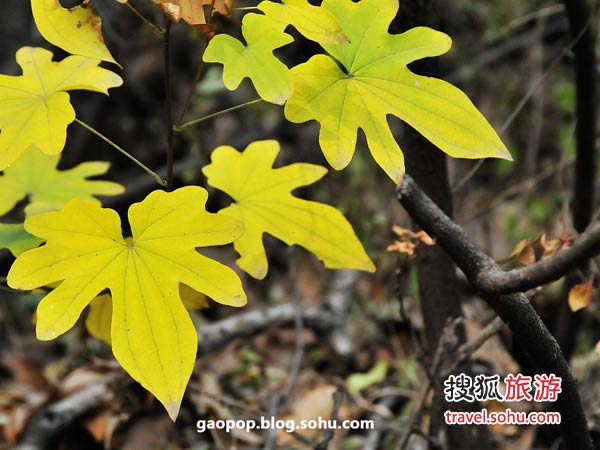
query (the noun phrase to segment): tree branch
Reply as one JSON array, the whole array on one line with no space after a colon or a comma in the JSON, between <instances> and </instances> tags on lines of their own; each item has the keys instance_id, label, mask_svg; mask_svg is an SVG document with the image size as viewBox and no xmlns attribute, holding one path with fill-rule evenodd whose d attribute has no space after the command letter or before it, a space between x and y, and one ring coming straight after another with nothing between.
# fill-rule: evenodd
<instances>
[{"instance_id":1,"label":"tree branch","mask_svg":"<svg viewBox=\"0 0 600 450\"><path fill-rule=\"evenodd\" d=\"M522 268L505 271L501 269L494 263L494 267L487 265L479 268L471 281L476 288L488 294L504 294L525 291L559 279L578 266L600 253L600 222L596 222L574 242L572 246L534 264Z\"/></svg>"},{"instance_id":2,"label":"tree branch","mask_svg":"<svg viewBox=\"0 0 600 450\"><path fill-rule=\"evenodd\" d=\"M254 336L268 329L292 325L298 320L295 303L287 303L238 314L229 318L204 326L199 333L198 357L204 356L221 349L234 340ZM346 309L340 304L350 302L355 283L359 275L359 271L346 270L336 272L324 301L320 306L308 307L302 310L301 319L305 328L332 335L344 325L346 318L346 314L340 314L340 308Z\"/></svg>"},{"instance_id":3,"label":"tree branch","mask_svg":"<svg viewBox=\"0 0 600 450\"><path fill-rule=\"evenodd\" d=\"M593 448L586 419L577 389L577 383L556 341L545 326L525 295L521 293L494 295L487 293L483 297L509 327L516 341L522 348L540 373L553 373L562 379L562 393L554 406L561 415L560 429L567 450L589 450ZM437 238L437 242L455 262L471 282L478 279L485 270L501 271L499 267L491 258L478 248L463 230L443 213L423 192L409 176L405 175L398 189L398 199L413 219L431 236Z\"/></svg>"},{"instance_id":4,"label":"tree branch","mask_svg":"<svg viewBox=\"0 0 600 450\"><path fill-rule=\"evenodd\" d=\"M49 405L42 409L31 418L25 430L19 449L24 450L45 450L49 442L63 432L75 421L98 409L100 405L109 403L113 395L109 385L119 377L113 375L109 375L93 383L81 390L55 403Z\"/></svg>"}]
</instances>

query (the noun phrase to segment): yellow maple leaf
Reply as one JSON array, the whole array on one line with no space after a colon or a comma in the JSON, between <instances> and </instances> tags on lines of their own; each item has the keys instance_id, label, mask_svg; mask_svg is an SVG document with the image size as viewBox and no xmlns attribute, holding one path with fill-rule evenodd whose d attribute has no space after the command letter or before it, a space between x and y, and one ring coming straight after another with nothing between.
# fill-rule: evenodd
<instances>
[{"instance_id":1,"label":"yellow maple leaf","mask_svg":"<svg viewBox=\"0 0 600 450\"><path fill-rule=\"evenodd\" d=\"M315 182L324 176L328 169L313 164L299 163L275 169L272 166L280 150L279 143L273 140L252 142L243 153L229 146L222 146L214 150L211 157L211 164L204 167L203 172L207 177L210 185L227 193L237 202L219 212L244 222L244 234L233 243L241 257L236 261L242 269L257 279L264 279L268 270L268 263L261 236L266 232L290 245L297 244L309 250L322 260L328 268L358 269L373 272L375 268L349 223L337 208L321 203L299 199L290 193L295 189Z\"/></svg>"},{"instance_id":2,"label":"yellow maple leaf","mask_svg":"<svg viewBox=\"0 0 600 450\"><path fill-rule=\"evenodd\" d=\"M227 244L239 236L244 228L237 220L224 215L209 214L204 208L208 195L204 188L189 186L172 192L154 191L144 201L131 205L128 215L133 237L129 243L122 236L119 216L114 210L104 209L90 201L72 200L60 211L35 215L24 221L27 232L46 240L45 245L21 254L10 269L6 282L13 288L30 290L57 281L63 282L40 301L37 310L36 335L41 340L53 339L71 328L87 305L103 290L109 289L113 300L111 336L113 353L125 370L163 404L172 419L176 418L185 389L194 365L197 346L197 332L179 296L179 284L183 283L223 304L242 307L247 301L240 280L233 270L198 253L196 247Z\"/></svg>"},{"instance_id":3,"label":"yellow maple leaf","mask_svg":"<svg viewBox=\"0 0 600 450\"><path fill-rule=\"evenodd\" d=\"M111 345L112 304L112 297L108 294L102 294L95 298L89 305L89 309L85 324L87 329L92 336L105 342L106 344ZM195 309L208 308L209 304L206 296L196 291L184 284L179 284L179 295L184 306L189 310Z\"/></svg>"},{"instance_id":4,"label":"yellow maple leaf","mask_svg":"<svg viewBox=\"0 0 600 450\"><path fill-rule=\"evenodd\" d=\"M64 148L66 137L66 128L75 118L75 111L70 103L67 91L80 89L106 93L108 89L122 84L122 78L110 71L97 66L100 61L81 56L70 56L59 62L52 61L52 53L42 48L24 47L17 51L16 58L24 73L20 76L0 75L0 170L3 170L17 160L30 145L35 145L44 153L51 155L60 153Z\"/></svg>"},{"instance_id":5,"label":"yellow maple leaf","mask_svg":"<svg viewBox=\"0 0 600 450\"><path fill-rule=\"evenodd\" d=\"M305 0L284 0L282 4L264 0L257 7L265 15L250 13L245 15L242 21L242 31L246 44L231 36L224 34L218 34L209 43L203 56L204 61L223 63L223 81L228 90L235 90L244 78L249 77L262 100L277 104L284 104L293 92L293 81L289 68L273 54L274 50L293 42L294 38L284 31L288 25L292 25L307 38L330 43L347 43L348 39L335 17L326 9L311 5Z\"/></svg>"},{"instance_id":6,"label":"yellow maple leaf","mask_svg":"<svg viewBox=\"0 0 600 450\"><path fill-rule=\"evenodd\" d=\"M31 0L32 12L37 27L41 35L49 42L70 53L117 64L104 42L101 28L102 24L100 17L92 5L87 0L81 5L68 9L63 7L58 0Z\"/></svg>"},{"instance_id":7,"label":"yellow maple leaf","mask_svg":"<svg viewBox=\"0 0 600 450\"><path fill-rule=\"evenodd\" d=\"M451 38L445 34L426 27L417 27L397 35L389 34L389 26L399 8L398 0L323 0L322 8L329 10L337 19L348 36L350 44L321 44L328 55L319 54L291 69L294 89L285 106L284 115L290 122L301 123L316 119L320 124L319 142L324 155L331 166L340 171L351 162L356 146L358 128L363 129L371 155L393 181L398 182L404 172L404 156L389 127L387 116L393 115L401 119L450 156L464 158L483 158L492 157L512 160L510 153L498 135L464 92L445 81L415 74L407 66L416 60L445 54L451 48Z\"/></svg>"}]
</instances>

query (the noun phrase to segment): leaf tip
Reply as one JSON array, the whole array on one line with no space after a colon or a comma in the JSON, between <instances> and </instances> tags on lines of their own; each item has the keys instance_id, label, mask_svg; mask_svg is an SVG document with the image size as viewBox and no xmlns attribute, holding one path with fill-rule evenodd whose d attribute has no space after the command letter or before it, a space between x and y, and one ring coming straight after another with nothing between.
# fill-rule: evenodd
<instances>
[{"instance_id":1,"label":"leaf tip","mask_svg":"<svg viewBox=\"0 0 600 450\"><path fill-rule=\"evenodd\" d=\"M47 341L55 339L58 335L58 333L52 328L42 328L38 326L36 328L36 335L37 339L43 341Z\"/></svg>"},{"instance_id":2,"label":"leaf tip","mask_svg":"<svg viewBox=\"0 0 600 450\"><path fill-rule=\"evenodd\" d=\"M180 402L176 402L176 401L171 399L165 406L165 407L170 418L173 422L175 422L178 416L180 408Z\"/></svg>"},{"instance_id":3,"label":"leaf tip","mask_svg":"<svg viewBox=\"0 0 600 450\"><path fill-rule=\"evenodd\" d=\"M369 259L362 265L364 266L360 269L362 270L371 273L375 273L376 271L376 267L374 263L373 263L371 259Z\"/></svg>"},{"instance_id":4,"label":"leaf tip","mask_svg":"<svg viewBox=\"0 0 600 450\"><path fill-rule=\"evenodd\" d=\"M513 162L514 160L513 156L511 154L508 150L504 149L500 149L500 153L501 153L503 159Z\"/></svg>"},{"instance_id":5,"label":"leaf tip","mask_svg":"<svg viewBox=\"0 0 600 450\"><path fill-rule=\"evenodd\" d=\"M233 295L230 299L228 303L229 306L238 307L242 307L246 305L247 304L247 300L246 296L241 294L236 294L238 295Z\"/></svg>"}]
</instances>

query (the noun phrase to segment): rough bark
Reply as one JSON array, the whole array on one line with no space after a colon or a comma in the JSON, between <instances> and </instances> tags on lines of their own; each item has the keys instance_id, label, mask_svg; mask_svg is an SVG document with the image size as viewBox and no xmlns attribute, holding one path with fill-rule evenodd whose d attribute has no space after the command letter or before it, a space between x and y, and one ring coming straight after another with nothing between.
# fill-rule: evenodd
<instances>
[{"instance_id":1,"label":"rough bark","mask_svg":"<svg viewBox=\"0 0 600 450\"><path fill-rule=\"evenodd\" d=\"M498 295L483 294L483 297L509 327L514 338L527 355L537 373L554 374L562 378L562 392L554 406L562 418L560 429L565 446L569 450L591 450L593 447L586 419L577 389L577 383L559 346L523 293ZM435 238L437 243L453 260L471 282L476 279L481 269L500 270L494 260L477 247L464 231L437 207L434 203L419 187L410 176L405 175L398 192L398 199L413 219L431 236Z\"/></svg>"}]
</instances>

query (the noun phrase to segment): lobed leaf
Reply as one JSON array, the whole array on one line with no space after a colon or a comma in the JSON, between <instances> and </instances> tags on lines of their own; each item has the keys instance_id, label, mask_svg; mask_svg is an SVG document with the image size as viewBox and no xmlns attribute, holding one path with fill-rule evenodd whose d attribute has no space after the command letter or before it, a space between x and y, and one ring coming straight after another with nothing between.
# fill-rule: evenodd
<instances>
[{"instance_id":1,"label":"lobed leaf","mask_svg":"<svg viewBox=\"0 0 600 450\"><path fill-rule=\"evenodd\" d=\"M24 225L22 223L16 224L0 223L0 249L7 248L15 257L30 249L37 247L43 240L31 235L24 229Z\"/></svg>"},{"instance_id":2,"label":"lobed leaf","mask_svg":"<svg viewBox=\"0 0 600 450\"><path fill-rule=\"evenodd\" d=\"M31 289L59 281L63 282L42 300L38 306L36 332L39 339L48 340L57 337L72 327L85 307L103 290L109 289L113 299L111 338L114 355L127 372L158 398L174 421L177 416L185 388L193 369L197 347L197 333L179 295L179 284L183 283L223 304L240 307L246 303L246 297L238 277L233 270L198 253L196 247L227 244L242 234L242 225L228 216L207 213L204 208L208 195L201 187L189 186L171 192L153 191L143 202L131 205L128 215L133 237L129 243L122 237L120 219L115 210L105 209L90 201L72 200L60 211L41 214L26 218L25 227L28 232L47 241L45 245L21 254L10 269L7 280L10 287L17 289Z\"/></svg>"},{"instance_id":3,"label":"lobed leaf","mask_svg":"<svg viewBox=\"0 0 600 450\"><path fill-rule=\"evenodd\" d=\"M80 56L70 56L59 62L53 62L51 52L42 48L23 47L17 51L16 58L24 73L20 76L0 75L0 170L3 170L15 162L31 145L35 145L44 153L51 155L60 153L64 148L66 137L66 128L75 118L75 113L70 103L67 91L81 89L107 93L108 89L122 84L122 80L117 74L97 66L100 61Z\"/></svg>"},{"instance_id":4,"label":"lobed leaf","mask_svg":"<svg viewBox=\"0 0 600 450\"><path fill-rule=\"evenodd\" d=\"M282 31L290 24L299 31L302 35L311 40L322 43L335 43L340 44L348 42L348 38L342 29L339 23L333 14L324 8L311 5L307 0L283 0L281 4L269 0L265 0L258 4L257 8L263 12L270 19L279 25Z\"/></svg>"},{"instance_id":5,"label":"lobed leaf","mask_svg":"<svg viewBox=\"0 0 600 450\"><path fill-rule=\"evenodd\" d=\"M102 175L108 171L110 163L97 161L86 162L67 170L58 170L57 166L60 159L59 155L46 155L40 152L35 146L30 146L18 160L4 171L0 176L0 190L3 194L0 198L0 216L6 214L21 200L29 195L29 203L25 209L27 215L61 209L71 199L94 200L94 196L114 196L124 192L123 186L117 183L103 180L88 180L87 178Z\"/></svg>"},{"instance_id":6,"label":"lobed leaf","mask_svg":"<svg viewBox=\"0 0 600 450\"><path fill-rule=\"evenodd\" d=\"M324 0L322 6L327 9L337 18L351 41L347 44L322 44L330 56L316 55L307 62L293 68L294 92L286 103L284 112L287 119L296 123L317 120L321 126L319 140L322 151L333 168L342 169L349 164L355 151L358 128L362 129L373 157L390 177L398 183L404 171L404 157L387 123L387 115L395 115L410 125L443 151L453 157L472 158L494 157L512 159L506 147L488 122L461 90L442 80L416 75L407 68L408 64L418 59L440 55L448 51L452 40L443 33L424 27L417 27L399 35L389 35L388 27L398 10L398 0L362 0L356 3L349 0Z\"/></svg>"},{"instance_id":7,"label":"lobed leaf","mask_svg":"<svg viewBox=\"0 0 600 450\"><path fill-rule=\"evenodd\" d=\"M111 346L112 309L113 305L110 294L102 294L93 299L89 305L89 310L86 318L85 325L91 335ZM184 284L179 284L179 295L183 304L188 310L204 308L208 308L208 301L204 295L196 291Z\"/></svg>"},{"instance_id":8,"label":"lobed leaf","mask_svg":"<svg viewBox=\"0 0 600 450\"><path fill-rule=\"evenodd\" d=\"M331 206L294 197L290 191L315 182L324 176L327 171L324 167L311 164L294 164L276 169L272 167L280 149L278 141L256 141L249 145L243 153L229 146L222 146L213 151L210 164L202 168L210 185L225 192L235 200L233 204L219 212L244 222L244 234L233 243L241 257L237 260L238 266L257 279L264 279L268 270L268 263L262 239L263 233L268 233L290 245L298 244L315 254L330 268L343 268L364 270L373 272L375 268L347 220L337 209Z\"/></svg>"},{"instance_id":9,"label":"lobed leaf","mask_svg":"<svg viewBox=\"0 0 600 450\"><path fill-rule=\"evenodd\" d=\"M223 80L226 87L230 90L235 90L244 78L250 78L259 96L266 101L277 104L283 104L291 94L293 88L291 75L287 66L274 56L273 50L293 42L293 38L264 15L250 13L245 15L242 21L242 32L246 41L247 45L228 35L218 34L210 42L203 56L205 62L217 62L223 64Z\"/></svg>"},{"instance_id":10,"label":"lobed leaf","mask_svg":"<svg viewBox=\"0 0 600 450\"><path fill-rule=\"evenodd\" d=\"M117 64L115 60L106 46L102 34L102 23L101 18L92 5L87 2L69 9L63 8L58 0L31 0L31 4L34 20L41 35L50 43L72 54L109 62Z\"/></svg>"}]
</instances>

